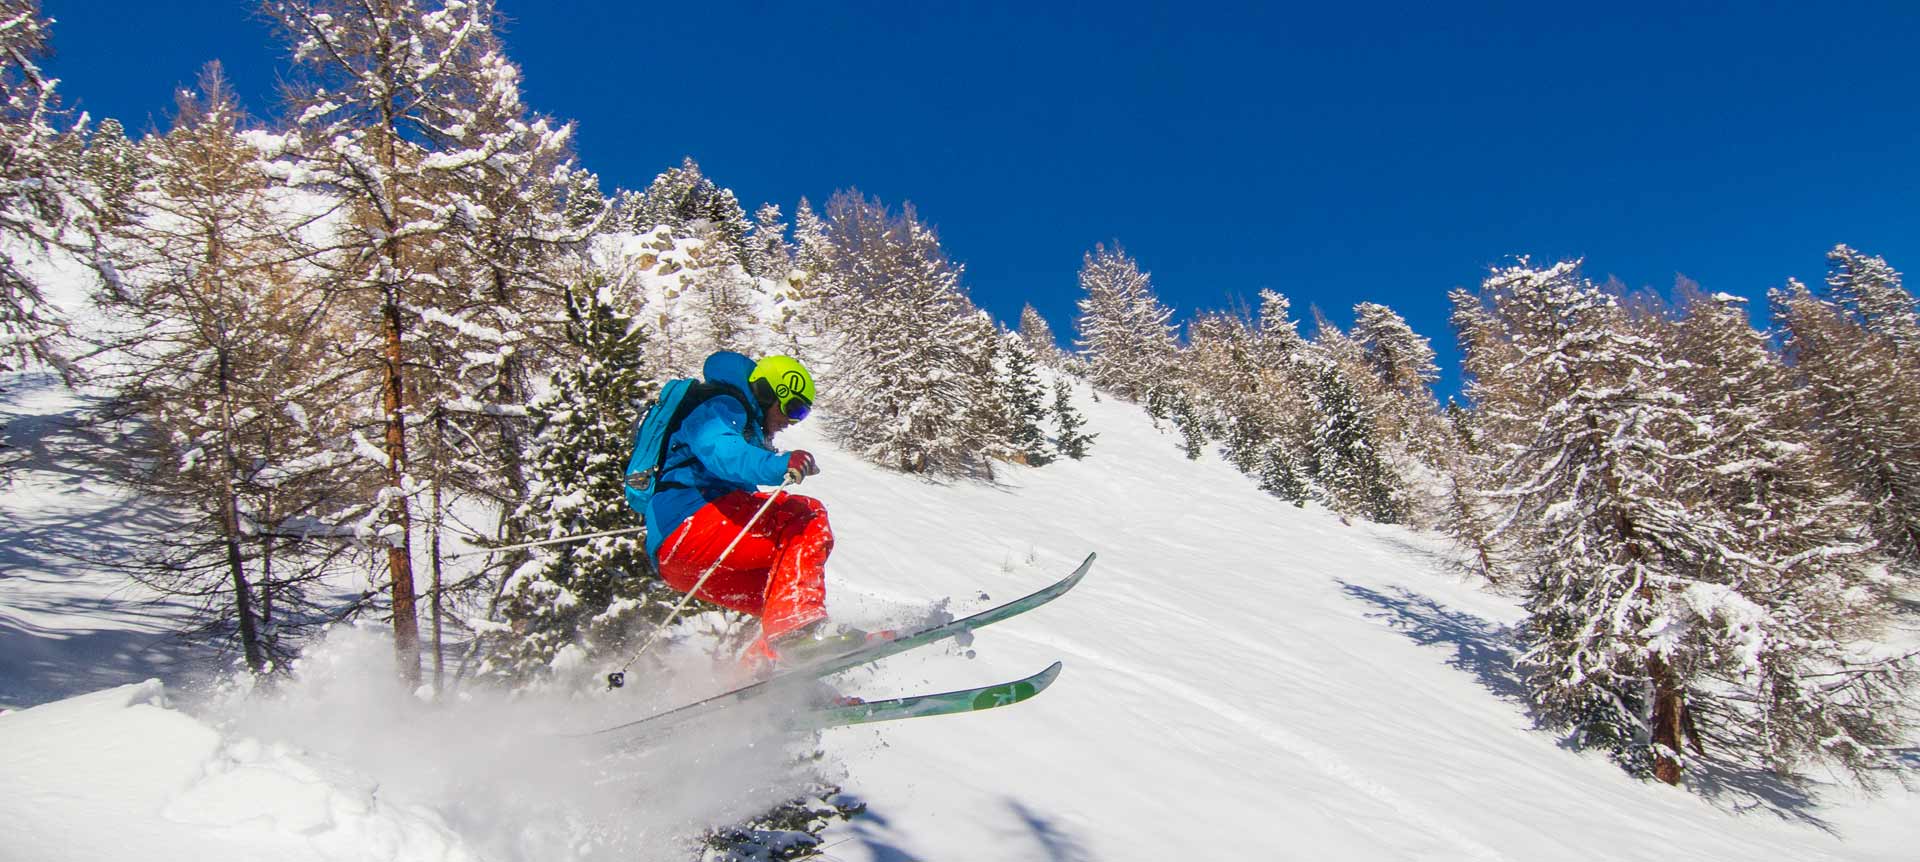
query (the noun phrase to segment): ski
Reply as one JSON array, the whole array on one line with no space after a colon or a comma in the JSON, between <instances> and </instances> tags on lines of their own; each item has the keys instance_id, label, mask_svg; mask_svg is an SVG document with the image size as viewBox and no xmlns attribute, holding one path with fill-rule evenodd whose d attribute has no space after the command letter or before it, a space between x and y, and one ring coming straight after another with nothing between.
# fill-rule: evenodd
<instances>
[{"instance_id":1,"label":"ski","mask_svg":"<svg viewBox=\"0 0 1920 862\"><path fill-rule=\"evenodd\" d=\"M650 733L771 692L781 691L922 646L942 641L1026 612L1048 603L1069 591L1086 576L1098 554L1090 553L1076 569L1065 578L1031 594L966 617L887 640L871 643L843 654L802 667L780 672L766 679L675 708L611 727L570 735L593 736L639 731L644 724Z\"/></svg>"},{"instance_id":2,"label":"ski","mask_svg":"<svg viewBox=\"0 0 1920 862\"><path fill-rule=\"evenodd\" d=\"M886 700L818 708L802 715L794 724L796 729L825 729L901 719L982 711L1025 701L1045 690L1058 677L1063 665L1057 661L1046 669L1029 677L988 686L935 694L915 695Z\"/></svg>"}]
</instances>

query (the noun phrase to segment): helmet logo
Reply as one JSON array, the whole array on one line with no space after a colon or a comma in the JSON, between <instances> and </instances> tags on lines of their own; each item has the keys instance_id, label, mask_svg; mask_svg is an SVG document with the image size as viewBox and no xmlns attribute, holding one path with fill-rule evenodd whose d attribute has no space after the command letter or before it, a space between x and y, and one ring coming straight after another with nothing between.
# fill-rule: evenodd
<instances>
[{"instance_id":1,"label":"helmet logo","mask_svg":"<svg viewBox=\"0 0 1920 862\"><path fill-rule=\"evenodd\" d=\"M781 374L777 381L773 385L774 392L783 402L804 392L805 386L805 380L799 371L789 370Z\"/></svg>"}]
</instances>

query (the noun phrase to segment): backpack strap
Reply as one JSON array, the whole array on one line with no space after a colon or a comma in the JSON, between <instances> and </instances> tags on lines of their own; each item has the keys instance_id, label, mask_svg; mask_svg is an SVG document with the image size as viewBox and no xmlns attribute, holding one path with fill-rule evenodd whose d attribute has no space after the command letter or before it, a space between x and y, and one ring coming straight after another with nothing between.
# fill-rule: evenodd
<instances>
[{"instance_id":1,"label":"backpack strap","mask_svg":"<svg viewBox=\"0 0 1920 862\"><path fill-rule=\"evenodd\" d=\"M674 414L670 419L662 439L662 449L655 471L656 480L652 485L657 491L692 487L683 483L659 480L667 473L694 463L699 459L690 455L686 458L671 464L665 463L665 457L674 437L679 431L685 420L695 408L715 397L730 397L741 403L746 412L749 429L759 427L761 423L755 414L748 399L734 386L703 381L694 384L683 398Z\"/></svg>"}]
</instances>

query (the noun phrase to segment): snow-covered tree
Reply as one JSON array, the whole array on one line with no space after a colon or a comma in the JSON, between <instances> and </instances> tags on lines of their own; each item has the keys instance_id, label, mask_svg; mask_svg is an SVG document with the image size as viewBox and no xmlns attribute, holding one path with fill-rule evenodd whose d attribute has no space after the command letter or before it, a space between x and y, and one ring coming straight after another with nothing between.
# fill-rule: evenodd
<instances>
[{"instance_id":1,"label":"snow-covered tree","mask_svg":"<svg viewBox=\"0 0 1920 862\"><path fill-rule=\"evenodd\" d=\"M1579 743L1610 749L1627 764L1676 783L1689 756L1711 745L1784 769L1808 755L1858 767L1880 759L1892 723L1879 719L1906 671L1896 662L1860 661L1846 641L1861 619L1846 608L1859 604L1843 523L1808 524L1841 511L1802 474L1792 495L1758 503L1752 483L1799 458L1772 444L1741 405L1763 403L1764 387L1756 387L1759 340L1731 337L1728 315L1688 339L1730 352L1731 374L1719 381L1705 380L1664 341L1661 326L1630 315L1612 295L1580 278L1574 261L1539 270L1524 263L1496 271L1483 286L1483 309L1455 316L1474 327L1467 346L1473 394L1496 472L1489 482L1510 564L1525 581L1529 616L1520 629L1531 697L1548 721L1575 729Z\"/></svg>"},{"instance_id":2,"label":"snow-covered tree","mask_svg":"<svg viewBox=\"0 0 1920 862\"><path fill-rule=\"evenodd\" d=\"M568 231L584 236L599 232L605 225L611 209L610 201L603 194L598 176L587 170L573 171L565 184L564 203L561 217Z\"/></svg>"},{"instance_id":3,"label":"snow-covered tree","mask_svg":"<svg viewBox=\"0 0 1920 862\"><path fill-rule=\"evenodd\" d=\"M1064 355L1048 322L1031 304L1024 304L1022 310L1018 330L1018 334L1041 363L1049 365L1058 365Z\"/></svg>"},{"instance_id":4,"label":"snow-covered tree","mask_svg":"<svg viewBox=\"0 0 1920 862\"><path fill-rule=\"evenodd\" d=\"M1306 474L1306 467L1296 455L1296 450L1282 442L1274 441L1267 444L1257 475L1259 486L1268 493L1297 505L1302 507L1312 492Z\"/></svg>"},{"instance_id":5,"label":"snow-covered tree","mask_svg":"<svg viewBox=\"0 0 1920 862\"><path fill-rule=\"evenodd\" d=\"M700 323L695 354L703 357L716 351L729 350L753 353L758 321L754 299L758 292L756 283L739 261L739 257L711 226L702 225L695 228L695 238L698 242L689 255L687 279L696 317Z\"/></svg>"},{"instance_id":6,"label":"snow-covered tree","mask_svg":"<svg viewBox=\"0 0 1920 862\"><path fill-rule=\"evenodd\" d=\"M1753 698L1729 698L1719 709L1699 710L1700 734L1725 747L1753 752L1755 761L1785 773L1806 760L1835 762L1857 773L1891 764L1888 749L1899 744L1908 708L1902 696L1903 678L1912 676L1912 666L1871 656L1862 641L1879 634L1887 616L1868 576L1872 560L1863 507L1846 492L1805 423L1804 393L1791 385L1788 368L1770 348L1768 336L1749 327L1745 301L1734 296L1694 294L1686 297L1685 315L1667 328L1675 352L1696 367L1718 372L1684 375L1680 381L1693 407L1692 416L1714 429L1705 449L1690 453L1705 465L1689 495L1697 510L1709 510L1727 519L1734 538L1715 578L1761 611L1736 619L1752 629L1726 635L1735 642L1728 650L1703 652L1700 670L1712 690L1748 690Z\"/></svg>"},{"instance_id":7,"label":"snow-covered tree","mask_svg":"<svg viewBox=\"0 0 1920 862\"><path fill-rule=\"evenodd\" d=\"M794 249L786 238L787 225L781 221L781 210L776 204L767 203L756 210L752 233L748 236L748 272L756 277L772 280L784 286L794 266Z\"/></svg>"},{"instance_id":8,"label":"snow-covered tree","mask_svg":"<svg viewBox=\"0 0 1920 862\"><path fill-rule=\"evenodd\" d=\"M640 373L646 330L614 307L614 296L603 287L584 287L570 294L567 310L569 339L579 351L579 360L556 375L549 393L529 408L537 430L532 454L533 492L522 513L534 537L551 538L624 529L633 523L624 498L624 465L631 452L633 418L657 388ZM506 580L500 609L511 631L492 638L487 671L522 680L548 672L557 656L570 647L598 653L616 648L652 602L661 613L673 603L660 594L672 592L653 575L640 535L619 535L549 546Z\"/></svg>"},{"instance_id":9,"label":"snow-covered tree","mask_svg":"<svg viewBox=\"0 0 1920 862\"><path fill-rule=\"evenodd\" d=\"M1179 418L1180 406L1175 406L1175 423L1186 437L1184 446L1190 457L1196 457L1206 436L1222 437L1227 459L1245 473L1255 472L1268 441L1273 437L1272 393L1262 391L1260 370L1256 365L1256 338L1249 323L1240 315L1215 312L1202 314L1188 325L1188 345L1179 355L1180 386L1194 421L1188 423Z\"/></svg>"},{"instance_id":10,"label":"snow-covered tree","mask_svg":"<svg viewBox=\"0 0 1920 862\"><path fill-rule=\"evenodd\" d=\"M832 358L839 340L832 320L841 312L846 301L836 281L833 244L828 237L826 222L813 209L807 199L802 198L795 209L791 268L782 279L785 299L776 329L785 338L789 352L811 365L823 365Z\"/></svg>"},{"instance_id":11,"label":"snow-covered tree","mask_svg":"<svg viewBox=\"0 0 1920 862\"><path fill-rule=\"evenodd\" d=\"M1172 312L1153 294L1149 274L1141 271L1136 261L1119 248L1100 245L1085 255L1078 279L1084 294L1077 304L1081 314L1076 320L1077 344L1086 354L1092 383L1127 399L1145 403L1158 388L1167 384L1177 350L1174 327L1169 322Z\"/></svg>"},{"instance_id":12,"label":"snow-covered tree","mask_svg":"<svg viewBox=\"0 0 1920 862\"><path fill-rule=\"evenodd\" d=\"M1831 299L1867 331L1891 342L1902 357L1911 362L1920 363L1920 314L1916 314L1915 297L1903 287L1901 277L1882 257L1865 255L1841 243L1828 253L1829 271L1827 282Z\"/></svg>"},{"instance_id":13,"label":"snow-covered tree","mask_svg":"<svg viewBox=\"0 0 1920 862\"><path fill-rule=\"evenodd\" d=\"M1081 431L1086 422L1073 405L1071 398L1071 387L1064 378L1056 378L1053 389L1053 415L1057 430L1055 445L1060 454L1074 460L1082 460L1088 455L1089 447L1097 435L1088 434Z\"/></svg>"},{"instance_id":14,"label":"snow-covered tree","mask_svg":"<svg viewBox=\"0 0 1920 862\"><path fill-rule=\"evenodd\" d=\"M629 200L630 210L619 215L621 226L630 232L642 233L664 224L686 235L694 235L698 225L706 225L744 267L751 267L748 238L754 227L733 192L720 186L704 175L696 162L688 155L679 166L659 173L643 194Z\"/></svg>"},{"instance_id":15,"label":"snow-covered tree","mask_svg":"<svg viewBox=\"0 0 1920 862\"><path fill-rule=\"evenodd\" d=\"M133 197L143 172L143 160L135 145L129 140L121 123L112 117L100 122L88 142L82 161L82 175L93 187L93 192L98 203L98 222L106 228L123 224L132 218Z\"/></svg>"},{"instance_id":16,"label":"snow-covered tree","mask_svg":"<svg viewBox=\"0 0 1920 862\"><path fill-rule=\"evenodd\" d=\"M48 56L51 19L43 17L38 0L0 0L0 239L8 247L0 252L0 371L13 370L28 359L50 363L65 372L71 369L58 342L66 326L59 313L48 303L36 278L22 265L22 253L56 247L69 220L85 211L86 199L73 188L74 165L61 153L54 123L59 113L54 80L47 78L38 65Z\"/></svg>"},{"instance_id":17,"label":"snow-covered tree","mask_svg":"<svg viewBox=\"0 0 1920 862\"><path fill-rule=\"evenodd\" d=\"M568 129L530 116L520 100L518 69L505 58L495 32L498 16L491 0L272 0L265 7L293 46L293 57L306 74L292 95L300 178L340 207L327 221L333 247L314 261L330 268L336 291L380 330L374 349L353 356L377 375L379 394L367 417L383 427L381 446L366 442L357 451L380 451L388 476L379 500L383 518L369 533L385 547L399 664L406 678L417 679L419 650L412 549L415 495L448 474L507 486L480 490L507 498L525 495L517 429L526 391L526 316L537 294L527 289L540 250L563 238L550 232L564 223ZM408 419L423 407L436 430L452 422L495 434L506 442L466 447L463 457L498 470L464 469L450 446L434 445L427 477L416 470ZM459 440L459 435L434 434L435 441Z\"/></svg>"},{"instance_id":18,"label":"snow-covered tree","mask_svg":"<svg viewBox=\"0 0 1920 862\"><path fill-rule=\"evenodd\" d=\"M264 673L298 648L294 638L314 610L304 599L307 584L321 576L343 546L329 540L343 518L360 514L351 500L365 486L340 443L348 434L342 393L352 392L351 371L335 367L332 350L349 335L336 324L324 293L293 264L302 254L285 227L304 218L274 196L260 152L239 139L242 119L216 62L202 75L199 93L183 93L172 131L150 140L151 180L127 194L142 218L119 223L111 235L122 293L106 297L133 325L116 340L122 366L114 371L122 395L152 431L142 437L151 460L146 486L196 516L190 526L153 539L150 559L134 575L153 586L202 598L205 625L235 639L251 671Z\"/></svg>"},{"instance_id":19,"label":"snow-covered tree","mask_svg":"<svg viewBox=\"0 0 1920 862\"><path fill-rule=\"evenodd\" d=\"M1262 289L1259 294L1261 300L1258 312L1258 329L1263 350L1260 360L1263 368L1270 369L1278 368L1304 346L1304 340L1298 331L1298 323L1292 316L1290 300L1280 292L1270 289Z\"/></svg>"},{"instance_id":20,"label":"snow-covered tree","mask_svg":"<svg viewBox=\"0 0 1920 862\"><path fill-rule=\"evenodd\" d=\"M1904 359L1896 339L1871 331L1860 316L1794 282L1770 295L1775 315L1785 333L1786 352L1805 392L1806 421L1856 495L1868 507L1870 527L1881 548L1909 573L1920 569L1920 390L1912 383L1913 362ZM1849 287L1848 292L1886 297L1886 293Z\"/></svg>"},{"instance_id":21,"label":"snow-covered tree","mask_svg":"<svg viewBox=\"0 0 1920 862\"><path fill-rule=\"evenodd\" d=\"M1002 402L1006 408L1005 426L1008 439L1017 459L1035 466L1048 464L1056 455L1040 426L1047 416L1046 393L1041 382L1038 362L1034 350L1024 338L1016 333L1008 333L1003 340Z\"/></svg>"},{"instance_id":22,"label":"snow-covered tree","mask_svg":"<svg viewBox=\"0 0 1920 862\"><path fill-rule=\"evenodd\" d=\"M1355 320L1352 336L1364 350L1367 364L1390 391L1410 399L1432 399L1428 386L1439 377L1438 367L1434 364L1435 354L1428 339L1415 333L1402 317L1382 304L1364 302L1354 306Z\"/></svg>"},{"instance_id":23,"label":"snow-covered tree","mask_svg":"<svg viewBox=\"0 0 1920 862\"><path fill-rule=\"evenodd\" d=\"M1331 510L1383 523L1398 523L1404 515L1398 479L1387 466L1377 430L1348 376L1336 362L1324 362L1310 379L1309 390L1317 422L1312 438L1307 469L1322 500Z\"/></svg>"},{"instance_id":24,"label":"snow-covered tree","mask_svg":"<svg viewBox=\"0 0 1920 862\"><path fill-rule=\"evenodd\" d=\"M834 387L821 391L831 429L839 441L870 460L911 472L969 474L984 470L994 442L981 439L976 407L991 394L991 377L980 379L980 331L973 306L960 285L961 267L949 260L934 234L907 204L894 214L878 201L851 190L837 193L829 203L826 235L831 243L830 270L839 308L852 311L833 316L841 341L832 360Z\"/></svg>"}]
</instances>

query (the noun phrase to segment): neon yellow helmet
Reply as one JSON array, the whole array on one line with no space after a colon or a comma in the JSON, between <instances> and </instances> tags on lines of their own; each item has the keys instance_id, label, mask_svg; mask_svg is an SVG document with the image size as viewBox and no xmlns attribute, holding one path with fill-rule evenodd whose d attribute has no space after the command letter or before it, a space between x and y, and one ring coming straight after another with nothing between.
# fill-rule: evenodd
<instances>
[{"instance_id":1,"label":"neon yellow helmet","mask_svg":"<svg viewBox=\"0 0 1920 862\"><path fill-rule=\"evenodd\" d=\"M799 421L807 416L815 399L815 388L812 375L802 363L790 356L774 355L760 359L747 379L756 397L765 406L778 404L781 412L793 421Z\"/></svg>"}]
</instances>

